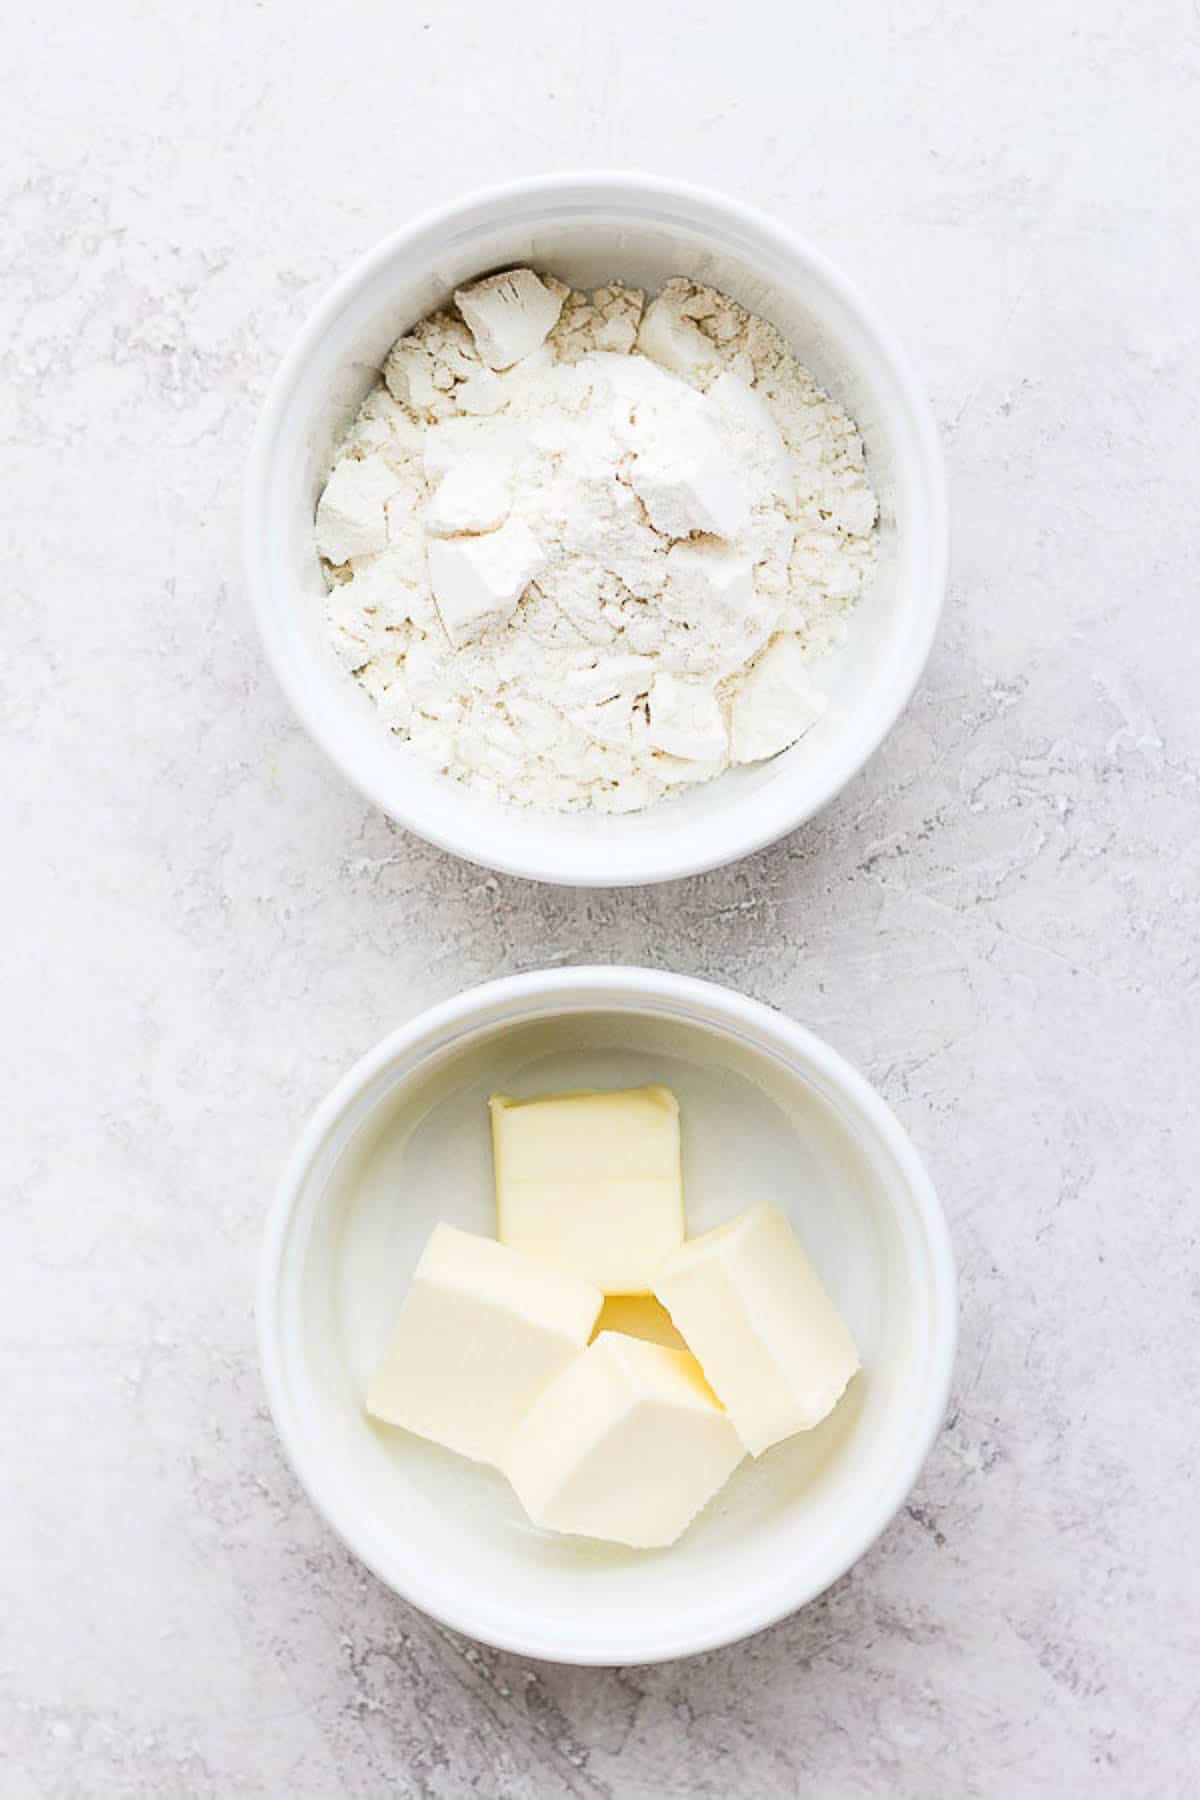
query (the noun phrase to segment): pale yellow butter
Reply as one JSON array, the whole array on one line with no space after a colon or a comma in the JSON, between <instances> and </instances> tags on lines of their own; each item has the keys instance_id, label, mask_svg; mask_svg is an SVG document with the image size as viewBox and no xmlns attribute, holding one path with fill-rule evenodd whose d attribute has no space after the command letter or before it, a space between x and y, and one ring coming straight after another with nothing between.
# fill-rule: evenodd
<instances>
[{"instance_id":1,"label":"pale yellow butter","mask_svg":"<svg viewBox=\"0 0 1200 1800\"><path fill-rule=\"evenodd\" d=\"M609 1540L642 1549L672 1544L742 1460L744 1448L689 1353L605 1331L546 1388L511 1437L501 1466L533 1522L548 1529Z\"/></svg>"},{"instance_id":2,"label":"pale yellow butter","mask_svg":"<svg viewBox=\"0 0 1200 1800\"><path fill-rule=\"evenodd\" d=\"M611 1331L676 1349L687 1349L686 1345L662 1304L649 1295L612 1295L606 1298L592 1334L597 1337L602 1331Z\"/></svg>"},{"instance_id":3,"label":"pale yellow butter","mask_svg":"<svg viewBox=\"0 0 1200 1800\"><path fill-rule=\"evenodd\" d=\"M664 1262L683 1242L683 1209L678 1102L664 1086L649 1086L638 1089L568 1093L520 1101L498 1094L490 1100L499 1234L503 1243L572 1272L610 1294L648 1294Z\"/></svg>"},{"instance_id":4,"label":"pale yellow butter","mask_svg":"<svg viewBox=\"0 0 1200 1800\"><path fill-rule=\"evenodd\" d=\"M755 1455L796 1432L814 1427L833 1409L860 1363L855 1343L786 1218L776 1206L761 1202L722 1226L689 1242L660 1271L654 1290L696 1358L747 1448Z\"/></svg>"},{"instance_id":5,"label":"pale yellow butter","mask_svg":"<svg viewBox=\"0 0 1200 1800\"><path fill-rule=\"evenodd\" d=\"M389 1344L367 1390L366 1409L380 1420L403 1427L481 1462L496 1463L516 1424L549 1383L566 1368L587 1342L603 1302L598 1288L492 1240L439 1223L421 1256Z\"/></svg>"}]
</instances>

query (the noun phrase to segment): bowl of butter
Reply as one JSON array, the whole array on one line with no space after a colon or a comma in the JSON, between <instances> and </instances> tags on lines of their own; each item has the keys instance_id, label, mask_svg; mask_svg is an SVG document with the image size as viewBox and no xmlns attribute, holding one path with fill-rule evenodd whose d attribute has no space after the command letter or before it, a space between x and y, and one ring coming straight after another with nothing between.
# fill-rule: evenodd
<instances>
[{"instance_id":1,"label":"bowl of butter","mask_svg":"<svg viewBox=\"0 0 1200 1800\"><path fill-rule=\"evenodd\" d=\"M343 1542L396 1593L449 1626L498 1647L545 1659L607 1665L671 1659L727 1643L764 1627L819 1594L870 1546L908 1494L943 1418L955 1344L955 1277L948 1234L933 1188L901 1126L866 1082L818 1038L769 1008L715 985L650 970L580 968L517 976L466 992L391 1034L338 1084L306 1128L280 1184L264 1245L258 1304L261 1357L273 1418L301 1484Z\"/></svg>"}]
</instances>

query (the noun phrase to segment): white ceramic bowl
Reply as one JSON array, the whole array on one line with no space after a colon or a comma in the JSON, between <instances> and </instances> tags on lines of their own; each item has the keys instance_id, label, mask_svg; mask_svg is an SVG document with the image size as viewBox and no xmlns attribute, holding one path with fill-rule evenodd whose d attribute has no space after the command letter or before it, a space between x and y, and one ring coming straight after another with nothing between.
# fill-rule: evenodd
<instances>
[{"instance_id":1,"label":"white ceramic bowl","mask_svg":"<svg viewBox=\"0 0 1200 1800\"><path fill-rule=\"evenodd\" d=\"M359 790L394 819L441 847L498 870L552 882L603 886L664 881L723 864L777 839L813 815L861 768L903 710L926 661L942 604L946 563L946 500L940 450L930 411L890 333L842 275L802 240L738 203L647 176L615 174L547 177L492 190L427 216L381 243L337 283L300 334L277 375L259 422L249 469L246 511L247 577L265 648L291 704L311 735ZM638 814L621 817L548 815L500 808L437 773L385 729L369 699L338 664L324 637L324 582L312 539L313 513L334 449L398 335L445 302L456 285L496 267L525 261L587 288L615 276L653 290L677 273L713 283L780 327L801 360L859 422L881 507L881 557L877 576L854 614L844 649L822 663L816 677L833 701L828 716L792 749L765 765L734 771Z\"/></svg>"},{"instance_id":2,"label":"white ceramic bowl","mask_svg":"<svg viewBox=\"0 0 1200 1800\"><path fill-rule=\"evenodd\" d=\"M946 1226L930 1183L904 1130L866 1081L820 1040L768 1007L707 983L649 970L588 968L530 974L493 982L431 1010L385 1039L338 1084L308 1125L286 1171L270 1216L258 1297L260 1348L269 1402L286 1452L313 1501L347 1546L396 1592L450 1626L496 1646L552 1660L609 1665L667 1659L711 1648L760 1629L817 1595L861 1555L906 1497L938 1429L946 1403L956 1335L955 1275ZM490 1235L495 1226L485 1097L496 1088L520 1094L590 1085L621 1086L666 1081L682 1101L688 1229L702 1231L759 1198L784 1206L858 1341L864 1368L827 1422L745 1464L670 1550L640 1553L532 1528L500 1475L366 1417L361 1399L427 1235L438 1218Z\"/></svg>"}]
</instances>

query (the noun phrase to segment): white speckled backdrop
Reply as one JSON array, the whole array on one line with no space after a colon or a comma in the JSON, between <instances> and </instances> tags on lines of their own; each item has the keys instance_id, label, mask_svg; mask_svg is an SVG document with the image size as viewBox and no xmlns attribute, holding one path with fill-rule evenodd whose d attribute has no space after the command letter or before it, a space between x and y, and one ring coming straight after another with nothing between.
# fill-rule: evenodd
<instances>
[{"instance_id":1,"label":"white speckled backdrop","mask_svg":"<svg viewBox=\"0 0 1200 1800\"><path fill-rule=\"evenodd\" d=\"M1200 346L1200 8L1191 0L688 5L429 4L58 0L9 13L0 47L4 774L4 1167L0 1299L5 1434L0 1652L0 1788L15 1796L280 1796L747 1797L1171 1796L1194 1792L1200 1611L1195 1548L1199 1273L1195 1218L1198 935L1197 352ZM818 240L891 315L933 394L952 468L955 562L947 622L919 697L882 754L817 825L733 870L657 891L569 894L486 877L406 838L345 789L295 727L259 657L239 577L238 488L256 405L298 322L344 263L415 210L501 175L608 164L684 175L754 200ZM390 1025L469 981L574 959L648 961L719 978L786 1006L866 1069L913 1131L945 1198L963 1268L963 1341L953 1413L910 1506L874 1551L821 1602L753 1642L688 1664L604 1672L528 1665L451 1637L380 1590L319 1525L280 1459L256 1375L250 1304L263 1206L288 1144L329 1081Z\"/></svg>"}]
</instances>

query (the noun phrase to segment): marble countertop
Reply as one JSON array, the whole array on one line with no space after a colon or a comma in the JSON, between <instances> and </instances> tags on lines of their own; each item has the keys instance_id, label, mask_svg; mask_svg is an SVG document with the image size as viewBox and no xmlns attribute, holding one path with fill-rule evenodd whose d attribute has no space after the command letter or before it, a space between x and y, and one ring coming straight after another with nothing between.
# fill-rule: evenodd
<instances>
[{"instance_id":1,"label":"marble countertop","mask_svg":"<svg viewBox=\"0 0 1200 1800\"><path fill-rule=\"evenodd\" d=\"M59 3L8 22L0 135L5 581L4 1184L0 1231L6 1527L0 1606L0 1786L15 1796L574 1796L580 1798L1181 1796L1195 1788L1200 1597L1195 1548L1200 1269L1195 1215L1200 729L1196 693L1200 9L1184 0L903 4L689 6L357 5ZM817 240L891 316L932 393L951 465L955 554L947 620L919 695L881 754L815 825L733 869L655 891L569 893L488 877L403 836L344 786L292 721L258 653L239 574L238 489L256 406L292 333L335 273L415 210L497 177L591 164L682 175L753 200ZM573 959L646 961L716 978L783 1005L865 1069L910 1128L944 1196L962 1269L962 1346L951 1416L907 1509L857 1568L803 1613L746 1644L679 1665L598 1672L533 1664L461 1641L383 1592L317 1521L280 1457L257 1375L250 1307L264 1203L297 1126L336 1075L390 1026L470 981Z\"/></svg>"}]
</instances>

